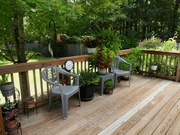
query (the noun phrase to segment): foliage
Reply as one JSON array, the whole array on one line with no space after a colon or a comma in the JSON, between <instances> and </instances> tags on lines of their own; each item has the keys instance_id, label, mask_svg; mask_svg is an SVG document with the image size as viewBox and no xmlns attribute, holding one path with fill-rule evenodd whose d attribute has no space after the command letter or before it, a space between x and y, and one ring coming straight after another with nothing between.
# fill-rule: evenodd
<instances>
[{"instance_id":1,"label":"foliage","mask_svg":"<svg viewBox=\"0 0 180 135\"><path fill-rule=\"evenodd\" d=\"M162 45L161 39L159 38L151 37L153 38L147 39L146 39L142 41L140 46L146 49L150 49L155 50L161 47Z\"/></svg>"},{"instance_id":2,"label":"foliage","mask_svg":"<svg viewBox=\"0 0 180 135\"><path fill-rule=\"evenodd\" d=\"M124 37L121 39L121 43L122 49L126 49L133 48L137 46L138 46L138 43L137 39L133 38Z\"/></svg>"},{"instance_id":3,"label":"foliage","mask_svg":"<svg viewBox=\"0 0 180 135\"><path fill-rule=\"evenodd\" d=\"M34 97L32 96L27 96L26 99L26 101L30 101L34 100Z\"/></svg>"},{"instance_id":4,"label":"foliage","mask_svg":"<svg viewBox=\"0 0 180 135\"><path fill-rule=\"evenodd\" d=\"M104 82L104 86L106 87L110 87L114 85L112 84L114 84L112 80L108 80Z\"/></svg>"},{"instance_id":5,"label":"foliage","mask_svg":"<svg viewBox=\"0 0 180 135\"><path fill-rule=\"evenodd\" d=\"M2 111L3 117L5 121L9 121L13 119L15 119L15 117L16 117L18 112L17 105L16 103L8 102L7 102L3 105L2 106Z\"/></svg>"},{"instance_id":6,"label":"foliage","mask_svg":"<svg viewBox=\"0 0 180 135\"><path fill-rule=\"evenodd\" d=\"M115 54L114 52L109 49L105 47L104 47L100 49L99 48L92 54L91 55L89 58L90 65L93 67L97 67L101 69L105 69L110 67L112 65L113 61L114 60L116 55Z\"/></svg>"},{"instance_id":7,"label":"foliage","mask_svg":"<svg viewBox=\"0 0 180 135\"><path fill-rule=\"evenodd\" d=\"M106 29L104 28L100 29L97 25L98 31L96 33L98 39L102 40L102 42L101 46L98 47L102 48L105 47L113 51L114 51L115 55L117 51L121 48L120 43L120 39L117 32L111 28L110 27Z\"/></svg>"},{"instance_id":8,"label":"foliage","mask_svg":"<svg viewBox=\"0 0 180 135\"><path fill-rule=\"evenodd\" d=\"M102 41L98 39L90 39L88 36L83 42L84 46L86 46L88 48L96 48L97 46L101 45Z\"/></svg>"},{"instance_id":9,"label":"foliage","mask_svg":"<svg viewBox=\"0 0 180 135\"><path fill-rule=\"evenodd\" d=\"M91 85L95 86L99 84L100 78L97 73L96 73L91 70L85 69L87 70L83 70L77 74L79 74L79 80L80 86L91 86Z\"/></svg>"},{"instance_id":10,"label":"foliage","mask_svg":"<svg viewBox=\"0 0 180 135\"><path fill-rule=\"evenodd\" d=\"M150 65L160 65L160 63L159 59L153 58L151 61Z\"/></svg>"},{"instance_id":11,"label":"foliage","mask_svg":"<svg viewBox=\"0 0 180 135\"><path fill-rule=\"evenodd\" d=\"M146 39L142 42L140 43L140 47L147 49L155 50L166 51L172 51L174 52L178 50L178 47L176 45L176 41L174 37L173 38L169 38L167 41L161 42L163 41L159 38L153 38L155 37L148 39Z\"/></svg>"},{"instance_id":12,"label":"foliage","mask_svg":"<svg viewBox=\"0 0 180 135\"><path fill-rule=\"evenodd\" d=\"M0 85L6 84L8 81L8 76L10 75L6 74L3 74L2 76L1 74Z\"/></svg>"},{"instance_id":13,"label":"foliage","mask_svg":"<svg viewBox=\"0 0 180 135\"><path fill-rule=\"evenodd\" d=\"M134 48L133 47L131 54L127 55L128 56L123 58L128 62L132 64L132 68L131 73L133 74L139 72L139 68L141 61L140 62L141 59L140 58L143 54L142 50L138 47ZM122 69L126 69L128 67L119 67Z\"/></svg>"},{"instance_id":14,"label":"foliage","mask_svg":"<svg viewBox=\"0 0 180 135\"><path fill-rule=\"evenodd\" d=\"M165 51L171 51L173 50L176 51L174 50L178 48L175 48L176 44L176 40L172 39L174 38L169 38L169 40L164 42L163 45L162 50Z\"/></svg>"}]
</instances>

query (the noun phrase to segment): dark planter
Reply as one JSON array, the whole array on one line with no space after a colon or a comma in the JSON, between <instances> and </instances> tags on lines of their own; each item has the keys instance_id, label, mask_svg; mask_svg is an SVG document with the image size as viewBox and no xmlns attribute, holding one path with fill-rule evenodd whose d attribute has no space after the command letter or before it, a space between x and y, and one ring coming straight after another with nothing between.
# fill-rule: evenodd
<instances>
[{"instance_id":1,"label":"dark planter","mask_svg":"<svg viewBox=\"0 0 180 135\"><path fill-rule=\"evenodd\" d=\"M14 83L13 82L9 82L3 85L0 85L0 89L2 93L3 96L5 97L12 96L14 92Z\"/></svg>"},{"instance_id":2,"label":"dark planter","mask_svg":"<svg viewBox=\"0 0 180 135\"><path fill-rule=\"evenodd\" d=\"M82 102L83 101L89 101L93 99L94 95L94 86L84 86L82 87L81 85L80 90L80 94Z\"/></svg>"}]
</instances>

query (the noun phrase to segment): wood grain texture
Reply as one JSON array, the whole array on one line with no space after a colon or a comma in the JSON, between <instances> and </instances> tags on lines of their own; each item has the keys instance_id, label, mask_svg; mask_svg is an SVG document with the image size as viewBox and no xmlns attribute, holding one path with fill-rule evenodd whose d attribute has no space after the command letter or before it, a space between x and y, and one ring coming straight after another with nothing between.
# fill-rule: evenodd
<instances>
[{"instance_id":1,"label":"wood grain texture","mask_svg":"<svg viewBox=\"0 0 180 135\"><path fill-rule=\"evenodd\" d=\"M107 129L111 130L111 134L116 135L135 135L139 134L146 135L150 134L155 135L180 135L180 130L179 126L180 122L180 103L179 99L180 95L180 86L179 82L170 81L157 78L150 78L136 75L132 76L131 85L132 86L128 87L128 81L121 81L117 86L112 95L107 95L99 96L99 91L95 91L95 96L93 100L88 102L82 102L81 107L78 107L78 100L76 96L69 99L68 120L63 120L62 116L62 112L61 103L58 101L53 104L50 112L47 112L47 106L38 108L38 113L36 116L35 112L31 111L29 119L25 115L21 115L21 120L23 134L28 135L95 135L103 133L106 135L108 134ZM123 119L122 123L117 126L114 130L113 126L119 119Z\"/></svg>"}]
</instances>

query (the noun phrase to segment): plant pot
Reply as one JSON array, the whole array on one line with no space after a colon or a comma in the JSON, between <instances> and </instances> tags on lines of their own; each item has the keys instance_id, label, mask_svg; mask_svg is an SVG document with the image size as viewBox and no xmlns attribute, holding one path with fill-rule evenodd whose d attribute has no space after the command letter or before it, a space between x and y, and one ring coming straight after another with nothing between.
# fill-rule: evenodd
<instances>
[{"instance_id":1,"label":"plant pot","mask_svg":"<svg viewBox=\"0 0 180 135\"><path fill-rule=\"evenodd\" d=\"M98 74L105 75L103 74L107 74L106 69L99 69L98 67Z\"/></svg>"},{"instance_id":2,"label":"plant pot","mask_svg":"<svg viewBox=\"0 0 180 135\"><path fill-rule=\"evenodd\" d=\"M80 92L81 100L84 101L89 101L93 99L94 95L94 86L81 86L80 88Z\"/></svg>"},{"instance_id":3,"label":"plant pot","mask_svg":"<svg viewBox=\"0 0 180 135\"><path fill-rule=\"evenodd\" d=\"M0 86L0 90L1 90L3 96L5 97L12 96L14 92L14 83L13 82L9 82L5 84Z\"/></svg>"},{"instance_id":4,"label":"plant pot","mask_svg":"<svg viewBox=\"0 0 180 135\"><path fill-rule=\"evenodd\" d=\"M30 108L28 109L33 108L35 107L35 103L34 99L32 100L25 100L25 108Z\"/></svg>"},{"instance_id":5,"label":"plant pot","mask_svg":"<svg viewBox=\"0 0 180 135\"><path fill-rule=\"evenodd\" d=\"M152 71L156 71L158 66L156 65L151 65L151 69Z\"/></svg>"},{"instance_id":6,"label":"plant pot","mask_svg":"<svg viewBox=\"0 0 180 135\"><path fill-rule=\"evenodd\" d=\"M105 87L104 90L104 94L112 94L113 92L113 86L109 87Z\"/></svg>"},{"instance_id":7,"label":"plant pot","mask_svg":"<svg viewBox=\"0 0 180 135\"><path fill-rule=\"evenodd\" d=\"M95 52L96 50L96 48L87 48L88 55L89 54L91 54Z\"/></svg>"},{"instance_id":8,"label":"plant pot","mask_svg":"<svg viewBox=\"0 0 180 135\"><path fill-rule=\"evenodd\" d=\"M10 129L11 129L17 126L18 122L15 118L14 120L8 121L6 121L4 122L6 127Z\"/></svg>"}]
</instances>

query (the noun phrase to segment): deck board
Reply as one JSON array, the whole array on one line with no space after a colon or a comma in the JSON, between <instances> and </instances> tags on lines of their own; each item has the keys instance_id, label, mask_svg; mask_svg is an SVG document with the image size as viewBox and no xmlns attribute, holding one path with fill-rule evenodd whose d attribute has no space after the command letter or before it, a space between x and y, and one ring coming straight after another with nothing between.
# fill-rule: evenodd
<instances>
[{"instance_id":1,"label":"deck board","mask_svg":"<svg viewBox=\"0 0 180 135\"><path fill-rule=\"evenodd\" d=\"M132 78L130 88L128 85L128 81L123 81L118 84L112 95L106 95L100 96L98 91L95 92L95 96L93 100L88 102L81 102L81 107L78 107L78 102L77 97L73 97L69 99L69 104L68 119L63 121L62 115L62 111L60 103L55 103L52 107L50 112L47 112L47 106L38 108L38 112L37 116L34 112L30 112L29 120L26 115L21 115L21 122L23 134L28 135L97 135L95 134L104 135L110 134L117 135L125 135L148 134L161 135L167 134L169 135L180 134L180 129L178 126L180 123L180 103L179 99L180 95L180 83L176 82L152 77L152 78L147 77L143 76L135 75Z\"/></svg>"}]
</instances>

